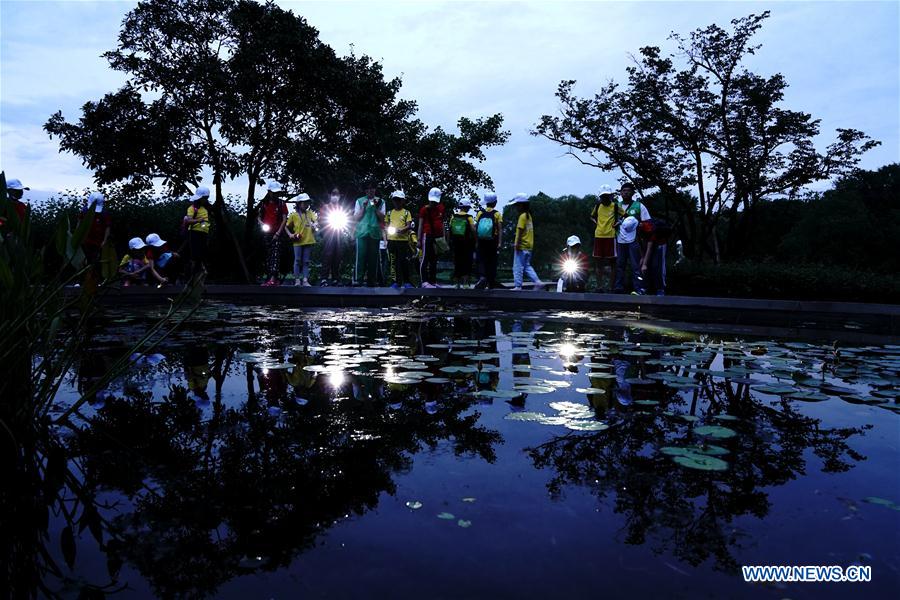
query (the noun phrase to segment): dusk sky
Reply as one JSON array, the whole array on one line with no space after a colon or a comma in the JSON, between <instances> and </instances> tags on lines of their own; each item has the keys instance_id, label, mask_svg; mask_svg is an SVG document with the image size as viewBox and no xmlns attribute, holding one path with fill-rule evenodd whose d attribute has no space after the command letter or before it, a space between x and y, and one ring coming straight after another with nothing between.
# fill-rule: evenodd
<instances>
[{"instance_id":1,"label":"dusk sky","mask_svg":"<svg viewBox=\"0 0 900 600\"><path fill-rule=\"evenodd\" d=\"M504 200L519 191L555 195L592 193L603 183L615 184L616 175L580 165L555 144L528 134L541 115L557 111L554 90L561 79L577 79L579 93L588 94L609 79L622 81L631 55L644 45L674 46L666 38L672 30L684 33L714 22L724 26L733 18L770 9L772 14L755 41L764 47L746 63L759 74L783 73L790 85L784 107L807 111L822 120L819 148L832 141L835 127L859 128L883 144L863 157L862 167L875 168L900 160L900 2L539 2L278 2L304 17L339 54L366 53L382 62L387 76L402 75L402 96L417 101L422 121L454 130L457 119L502 113L511 136L506 146L490 150L483 165ZM123 85L124 75L111 71L99 54L115 47L120 22L135 3L112 1L1 1L0 8L0 165L9 177L18 177L33 188L33 199L55 190L91 186L92 176L74 155L59 154L57 140L50 140L40 127L58 109L71 121L79 118L79 106ZM243 181L229 188L239 193L245 190Z\"/></svg>"}]
</instances>

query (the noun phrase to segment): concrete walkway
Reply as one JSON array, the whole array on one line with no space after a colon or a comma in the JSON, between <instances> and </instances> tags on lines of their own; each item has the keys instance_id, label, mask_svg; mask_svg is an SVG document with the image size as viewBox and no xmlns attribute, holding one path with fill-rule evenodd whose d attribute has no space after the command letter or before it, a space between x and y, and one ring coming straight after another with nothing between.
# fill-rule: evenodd
<instances>
[{"instance_id":1,"label":"concrete walkway","mask_svg":"<svg viewBox=\"0 0 900 600\"><path fill-rule=\"evenodd\" d=\"M234 303L296 307L385 307L404 305L414 301L418 303L434 303L446 306L469 306L495 310L523 311L546 310L577 311L617 311L689 322L768 326L869 333L900 339L900 306L893 305L812 301L768 300L675 296L661 297L587 293L559 293L543 291L483 290L446 288L432 289L412 289L329 287L264 287L244 285L207 285L204 298ZM104 299L118 303L164 303L182 290L178 285L159 289L152 287L133 287L107 291Z\"/></svg>"}]
</instances>

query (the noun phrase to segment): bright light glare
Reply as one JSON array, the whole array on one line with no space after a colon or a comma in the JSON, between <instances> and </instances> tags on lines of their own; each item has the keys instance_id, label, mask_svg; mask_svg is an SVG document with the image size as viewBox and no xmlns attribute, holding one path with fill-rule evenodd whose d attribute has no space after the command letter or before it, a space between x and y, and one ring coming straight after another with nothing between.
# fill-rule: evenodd
<instances>
[{"instance_id":1,"label":"bright light glare","mask_svg":"<svg viewBox=\"0 0 900 600\"><path fill-rule=\"evenodd\" d=\"M263 232L269 232L271 228L270 227L268 224L262 224L262 226L261 227Z\"/></svg>"},{"instance_id":2,"label":"bright light glare","mask_svg":"<svg viewBox=\"0 0 900 600\"><path fill-rule=\"evenodd\" d=\"M330 229L337 231L344 231L347 229L349 222L349 216L347 212L341 209L335 209L328 214L327 225Z\"/></svg>"},{"instance_id":3,"label":"bright light glare","mask_svg":"<svg viewBox=\"0 0 900 600\"><path fill-rule=\"evenodd\" d=\"M331 370L330 369L328 378L329 384L334 388L339 388L345 383L346 377L344 372L338 368L335 368Z\"/></svg>"},{"instance_id":4,"label":"bright light glare","mask_svg":"<svg viewBox=\"0 0 900 600\"><path fill-rule=\"evenodd\" d=\"M573 344L569 343L563 343L559 348L559 352L562 357L566 359L569 359L574 356L577 352L577 348Z\"/></svg>"},{"instance_id":5,"label":"bright light glare","mask_svg":"<svg viewBox=\"0 0 900 600\"><path fill-rule=\"evenodd\" d=\"M576 273L579 269L578 263L573 259L569 258L564 261L563 266L563 270L565 274L570 275Z\"/></svg>"},{"instance_id":6,"label":"bright light glare","mask_svg":"<svg viewBox=\"0 0 900 600\"><path fill-rule=\"evenodd\" d=\"M390 235L395 235L397 232L397 228L393 226L389 226L387 229L387 233Z\"/></svg>"}]
</instances>

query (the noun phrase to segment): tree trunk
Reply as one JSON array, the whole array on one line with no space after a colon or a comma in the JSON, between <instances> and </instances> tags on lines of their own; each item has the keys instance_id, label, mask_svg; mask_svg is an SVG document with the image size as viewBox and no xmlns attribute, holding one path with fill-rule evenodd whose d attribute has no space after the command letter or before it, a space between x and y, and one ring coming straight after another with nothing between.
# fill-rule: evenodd
<instances>
[{"instance_id":1,"label":"tree trunk","mask_svg":"<svg viewBox=\"0 0 900 600\"><path fill-rule=\"evenodd\" d=\"M230 241L234 251L243 276L246 283L252 283L240 243L234 235L228 223L227 217L224 210L224 201L222 193L220 180L216 178L215 186L216 188L216 200L213 206L213 214L218 231L223 232L224 236Z\"/></svg>"}]
</instances>

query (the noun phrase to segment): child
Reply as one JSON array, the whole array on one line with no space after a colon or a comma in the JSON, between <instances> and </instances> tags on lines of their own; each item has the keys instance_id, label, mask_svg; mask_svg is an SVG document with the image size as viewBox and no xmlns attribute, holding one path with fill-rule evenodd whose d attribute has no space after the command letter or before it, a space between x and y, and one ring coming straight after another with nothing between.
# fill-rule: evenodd
<instances>
[{"instance_id":1,"label":"child","mask_svg":"<svg viewBox=\"0 0 900 600\"><path fill-rule=\"evenodd\" d=\"M513 267L514 283L514 290L521 291L523 283L523 275L527 275L534 283L535 289L543 289L544 285L531 265L531 261L534 244L533 222L530 212L528 197L523 193L518 193L511 203L519 208L520 212L517 223L514 247L514 263Z\"/></svg>"},{"instance_id":2,"label":"child","mask_svg":"<svg viewBox=\"0 0 900 600\"><path fill-rule=\"evenodd\" d=\"M589 269L589 265L587 256L581 252L581 242L579 236L571 235L567 240L565 249L561 258L562 275L560 279L562 286L562 291L584 293L585 291Z\"/></svg>"},{"instance_id":3,"label":"child","mask_svg":"<svg viewBox=\"0 0 900 600\"><path fill-rule=\"evenodd\" d=\"M147 247L144 242L140 237L134 237L129 242L129 252L124 255L118 267L118 273L123 276L125 288L129 286L133 283L138 284L142 284L146 282L146 276L149 269L150 265L146 257L146 252L139 252Z\"/></svg>"},{"instance_id":4,"label":"child","mask_svg":"<svg viewBox=\"0 0 900 600\"><path fill-rule=\"evenodd\" d=\"M281 237L286 223L287 207L282 198L284 194L281 184L276 181L270 181L267 185L267 192L257 209L257 219L263 234L266 251L266 280L261 286L280 286L279 277L280 273Z\"/></svg>"},{"instance_id":5,"label":"child","mask_svg":"<svg viewBox=\"0 0 900 600\"><path fill-rule=\"evenodd\" d=\"M438 250L436 243L438 239L445 239L444 226L444 206L441 202L442 191L437 188L431 188L428 194L427 204L421 208L419 213L418 242L422 255L420 266L421 288L435 288L440 287L436 284L437 270L437 256Z\"/></svg>"},{"instance_id":6,"label":"child","mask_svg":"<svg viewBox=\"0 0 900 600\"><path fill-rule=\"evenodd\" d=\"M191 204L187 209L186 215L183 219L183 227L186 229L190 261L189 273L190 277L206 272L205 257L210 228L209 210L211 207L209 203L210 191L208 187L199 186L191 198Z\"/></svg>"},{"instance_id":7,"label":"child","mask_svg":"<svg viewBox=\"0 0 900 600\"><path fill-rule=\"evenodd\" d=\"M179 257L178 253L174 252L169 249L165 240L161 239L157 233L152 233L147 236L145 240L147 251L145 256L148 263L150 272L154 277L159 282L160 286L175 280L177 273L177 262Z\"/></svg>"},{"instance_id":8,"label":"child","mask_svg":"<svg viewBox=\"0 0 900 600\"><path fill-rule=\"evenodd\" d=\"M296 210L288 216L286 227L288 232L288 237L293 241L294 262L293 269L294 285L309 287L309 263L312 251L315 244L315 232L318 220L317 214L310 208L311 200L308 194L302 193L292 200Z\"/></svg>"},{"instance_id":9,"label":"child","mask_svg":"<svg viewBox=\"0 0 900 600\"><path fill-rule=\"evenodd\" d=\"M484 197L486 208L478 213L475 220L478 265L480 277L474 288L478 289L491 289L497 287L496 277L497 269L497 259L499 250L502 245L502 217L501 212L495 209L497 202L497 193L487 193Z\"/></svg>"},{"instance_id":10,"label":"child","mask_svg":"<svg viewBox=\"0 0 900 600\"><path fill-rule=\"evenodd\" d=\"M405 201L405 192L398 190L391 193L392 208L386 213L386 229L389 258L389 275L392 282L391 287L395 289L412 287L409 270L410 248L410 238L414 223L412 214L404 207Z\"/></svg>"},{"instance_id":11,"label":"child","mask_svg":"<svg viewBox=\"0 0 900 600\"><path fill-rule=\"evenodd\" d=\"M599 194L599 198L592 210L590 217L595 226L593 252L597 281L597 292L609 292L612 288L616 257L616 223L624 214L624 210L614 199L614 193L609 185L602 185Z\"/></svg>"},{"instance_id":12,"label":"child","mask_svg":"<svg viewBox=\"0 0 900 600\"><path fill-rule=\"evenodd\" d=\"M661 219L650 219L640 223L638 227L638 238L647 245L641 261L640 268L645 284L645 292L653 291L658 296L664 296L666 285L666 260L667 244L671 235L671 228L667 222ZM647 283L653 290L647 289Z\"/></svg>"},{"instance_id":13,"label":"child","mask_svg":"<svg viewBox=\"0 0 900 600\"><path fill-rule=\"evenodd\" d=\"M464 200L460 202L457 210L450 221L451 244L453 249L454 265L454 271L453 276L456 281L457 289L463 285L469 286L472 270L475 233L474 221L469 212L472 203Z\"/></svg>"}]
</instances>

